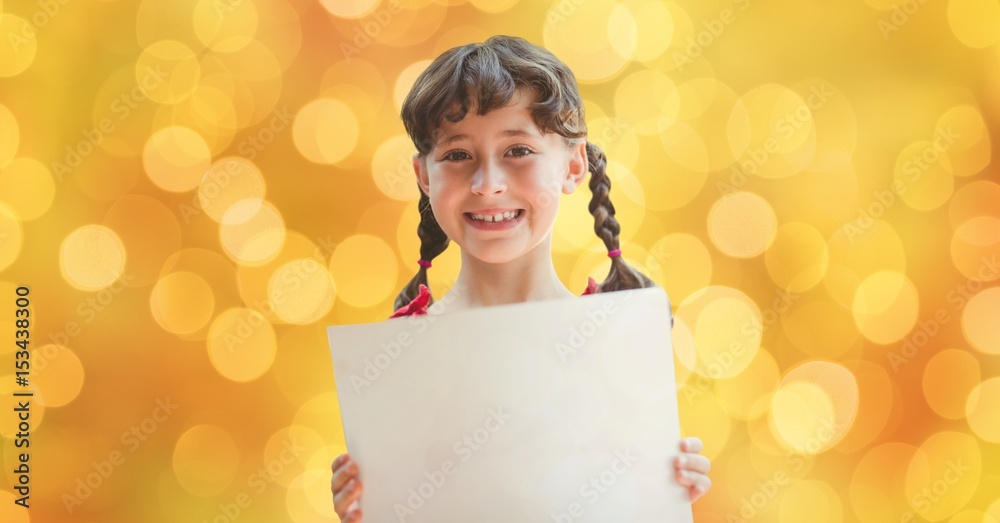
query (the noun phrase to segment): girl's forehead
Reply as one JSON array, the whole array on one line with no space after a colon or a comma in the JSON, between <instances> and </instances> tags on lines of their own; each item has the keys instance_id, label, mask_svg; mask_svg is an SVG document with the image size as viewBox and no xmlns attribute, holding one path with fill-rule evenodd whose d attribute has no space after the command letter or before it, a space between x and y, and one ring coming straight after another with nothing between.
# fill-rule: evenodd
<instances>
[{"instance_id":1,"label":"girl's forehead","mask_svg":"<svg viewBox=\"0 0 1000 523\"><path fill-rule=\"evenodd\" d=\"M473 107L468 111L463 119L458 122L453 122L443 119L434 130L435 144L445 141L453 141L455 136L488 138L493 136L500 137L522 134L539 138L544 138L544 133L540 130L527 107L519 104L506 106L492 110L484 115L475 114Z\"/></svg>"}]
</instances>

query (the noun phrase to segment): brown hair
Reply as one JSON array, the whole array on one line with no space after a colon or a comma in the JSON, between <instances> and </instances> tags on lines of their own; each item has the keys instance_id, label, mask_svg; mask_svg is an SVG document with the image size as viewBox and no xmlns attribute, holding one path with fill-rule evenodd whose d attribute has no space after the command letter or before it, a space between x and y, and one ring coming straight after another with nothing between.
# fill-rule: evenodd
<instances>
[{"instance_id":1,"label":"brown hair","mask_svg":"<svg viewBox=\"0 0 1000 523\"><path fill-rule=\"evenodd\" d=\"M554 132L562 136L567 146L585 139L587 132L583 105L573 72L549 51L519 37L496 35L481 43L473 43L451 49L438 56L417 79L402 105L401 116L405 128L421 156L426 156L432 148L436 131L443 118L451 122L460 122L469 110L469 95L474 95L477 114L484 115L509 103L518 88L528 88L537 95L531 110L532 119L542 132ZM587 142L586 148L591 176L589 186L592 192L589 210L594 218L594 230L609 251L619 248L620 227L609 195L611 183L606 173L607 157L597 145ZM419 205L421 220L417 232L421 241L420 256L428 262L445 250L450 241L434 218L428 195L421 190ZM655 282L626 263L620 255L612 258L610 274L598 287L598 293L655 286ZM423 265L402 290L395 301L395 309L405 305L417 296L420 284L427 285L427 269ZM450 114L446 112L457 104L458 109Z\"/></svg>"}]
</instances>

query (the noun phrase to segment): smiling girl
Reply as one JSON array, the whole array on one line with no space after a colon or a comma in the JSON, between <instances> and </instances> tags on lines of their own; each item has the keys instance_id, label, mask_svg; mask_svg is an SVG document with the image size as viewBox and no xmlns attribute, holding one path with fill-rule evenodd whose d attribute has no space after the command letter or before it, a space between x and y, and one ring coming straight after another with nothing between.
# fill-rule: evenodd
<instances>
[{"instance_id":1,"label":"smiling girl","mask_svg":"<svg viewBox=\"0 0 1000 523\"><path fill-rule=\"evenodd\" d=\"M433 300L428 289L427 270L452 240L460 246L461 268L453 289L442 298L452 310L577 296L562 284L554 268L551 251L552 233L561 194L572 194L590 171L591 211L595 231L608 250L612 265L608 277L600 284L590 277L583 294L650 287L656 283L624 262L619 247L619 227L610 198L605 154L587 138L584 108L573 72L550 52L517 37L498 35L487 40L451 49L436 58L417 79L402 106L402 121L417 150L412 161L420 191L420 269L398 295L391 318L425 313ZM358 502L363 492L358 466L347 453L333 461L331 487L336 512L343 522L356 523L363 519ZM673 464L678 482L688 488L692 502L710 489L709 460L700 454L703 445L697 437L684 438Z\"/></svg>"}]
</instances>

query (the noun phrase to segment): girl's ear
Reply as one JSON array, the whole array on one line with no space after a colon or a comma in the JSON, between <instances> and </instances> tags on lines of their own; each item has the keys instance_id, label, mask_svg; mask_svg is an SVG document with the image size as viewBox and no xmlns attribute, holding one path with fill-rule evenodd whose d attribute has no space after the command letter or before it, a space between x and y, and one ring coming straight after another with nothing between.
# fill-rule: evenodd
<instances>
[{"instance_id":1,"label":"girl's ear","mask_svg":"<svg viewBox=\"0 0 1000 523\"><path fill-rule=\"evenodd\" d=\"M588 172L589 168L586 150L586 140L582 140L572 146L568 153L567 162L567 172L563 182L563 193L570 194L582 183Z\"/></svg>"},{"instance_id":2,"label":"girl's ear","mask_svg":"<svg viewBox=\"0 0 1000 523\"><path fill-rule=\"evenodd\" d=\"M421 158L419 152L413 154L412 160L414 169L419 187L426 195L430 195L429 183L425 160Z\"/></svg>"}]
</instances>

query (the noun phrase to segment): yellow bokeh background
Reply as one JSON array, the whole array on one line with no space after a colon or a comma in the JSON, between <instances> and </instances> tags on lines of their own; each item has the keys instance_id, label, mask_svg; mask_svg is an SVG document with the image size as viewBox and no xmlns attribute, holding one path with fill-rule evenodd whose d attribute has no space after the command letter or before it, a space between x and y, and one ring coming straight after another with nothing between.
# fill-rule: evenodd
<instances>
[{"instance_id":1,"label":"yellow bokeh background","mask_svg":"<svg viewBox=\"0 0 1000 523\"><path fill-rule=\"evenodd\" d=\"M390 315L396 294L418 269L417 198L410 157L414 151L398 116L402 99L433 57L452 47L503 34L520 36L551 51L574 71L584 100L590 139L606 152L625 259L667 290L675 315L674 339L682 431L703 439L714 488L693 506L696 522L1000 522L1000 168L992 153L1000 128L1000 1L558 0L50 0L0 3L0 469L0 522L338 521L330 497L330 461L346 450L325 330L327 325L379 321ZM610 265L588 224L586 188L564 197L552 236L555 267L566 286L582 294L589 276L603 280ZM31 391L31 509L17 506L15 391ZM14 382L19 287L29 288L31 383L25 388ZM453 244L429 270L432 294L447 293L461 265Z\"/></svg>"}]
</instances>

